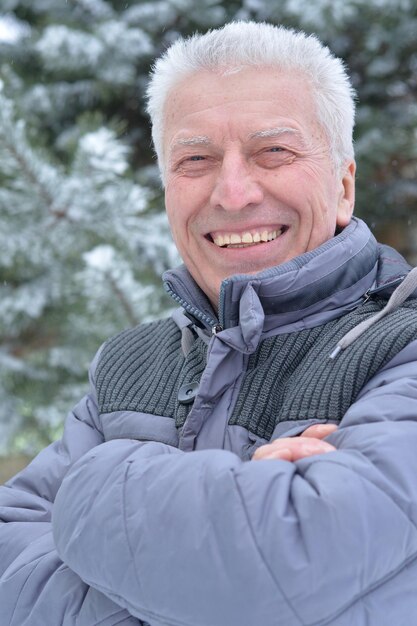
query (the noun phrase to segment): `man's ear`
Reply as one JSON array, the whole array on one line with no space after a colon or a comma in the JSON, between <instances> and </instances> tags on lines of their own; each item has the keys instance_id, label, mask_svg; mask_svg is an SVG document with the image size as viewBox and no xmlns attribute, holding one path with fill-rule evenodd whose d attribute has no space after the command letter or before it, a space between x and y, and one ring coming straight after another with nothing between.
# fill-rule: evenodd
<instances>
[{"instance_id":1,"label":"man's ear","mask_svg":"<svg viewBox=\"0 0 417 626\"><path fill-rule=\"evenodd\" d=\"M355 178L356 164L354 160L351 160L343 166L343 169L340 181L339 180L340 189L338 198L337 215L336 221L338 226L342 228L348 225L353 214L355 199Z\"/></svg>"}]
</instances>

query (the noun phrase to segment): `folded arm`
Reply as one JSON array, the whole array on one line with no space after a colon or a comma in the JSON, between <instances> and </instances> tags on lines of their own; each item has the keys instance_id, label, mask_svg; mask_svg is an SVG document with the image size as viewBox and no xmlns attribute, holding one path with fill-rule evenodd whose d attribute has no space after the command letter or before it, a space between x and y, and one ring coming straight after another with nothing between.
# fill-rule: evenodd
<instances>
[{"instance_id":1,"label":"folded arm","mask_svg":"<svg viewBox=\"0 0 417 626\"><path fill-rule=\"evenodd\" d=\"M52 535L51 516L57 491L68 469L89 450L104 442L98 423L98 412L94 395L87 395L67 417L63 438L40 453L31 464L0 489L0 610L2 626L33 626L38 623L44 626L66 625L91 626L100 622L109 626L114 624L138 626L140 622L112 600L90 587L59 558Z\"/></svg>"},{"instance_id":2,"label":"folded arm","mask_svg":"<svg viewBox=\"0 0 417 626\"><path fill-rule=\"evenodd\" d=\"M401 357L375 379L348 412L339 428L327 439L338 450L293 462L279 460L242 462L235 454L219 450L185 453L164 444L117 440L105 443L85 455L68 474L58 494L53 519L55 539L61 558L84 580L153 625L222 626L264 624L276 624L277 614L286 626L321 623L343 613L351 605L391 579L417 557L417 369L415 361L401 362Z\"/></svg>"}]
</instances>

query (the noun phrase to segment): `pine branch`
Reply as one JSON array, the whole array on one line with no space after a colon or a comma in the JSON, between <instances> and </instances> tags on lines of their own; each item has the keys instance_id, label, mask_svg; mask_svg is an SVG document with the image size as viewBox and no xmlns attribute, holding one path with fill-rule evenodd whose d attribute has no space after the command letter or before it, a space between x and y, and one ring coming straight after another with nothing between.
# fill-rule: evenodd
<instances>
[{"instance_id":1,"label":"pine branch","mask_svg":"<svg viewBox=\"0 0 417 626\"><path fill-rule=\"evenodd\" d=\"M13 156L21 171L23 171L27 179L37 191L40 198L44 202L44 206L55 219L49 226L49 229L56 224L59 220L64 219L73 224L74 220L68 215L69 207L67 207L60 209L54 207L54 198L50 193L48 187L44 184L40 178L37 178L35 172L30 166L29 160L24 158L23 154L19 153L12 144L6 144L9 151Z\"/></svg>"},{"instance_id":2,"label":"pine branch","mask_svg":"<svg viewBox=\"0 0 417 626\"><path fill-rule=\"evenodd\" d=\"M65 219L69 222L75 222L68 213L69 207L59 208L55 207L54 197L50 191L50 186L45 181L49 179L56 181L60 177L56 169L49 164L44 164L30 146L25 136L23 128L23 120L15 122L13 103L2 94L0 94L0 141L4 144L4 148L12 158L16 167L15 177L23 174L47 210L54 218L53 226L58 220ZM0 91L3 86L0 81Z\"/></svg>"},{"instance_id":3,"label":"pine branch","mask_svg":"<svg viewBox=\"0 0 417 626\"><path fill-rule=\"evenodd\" d=\"M123 292L119 287L114 279L108 271L105 276L107 277L112 291L118 299L124 311L129 322L132 327L137 326L140 322L135 313L133 308Z\"/></svg>"}]
</instances>

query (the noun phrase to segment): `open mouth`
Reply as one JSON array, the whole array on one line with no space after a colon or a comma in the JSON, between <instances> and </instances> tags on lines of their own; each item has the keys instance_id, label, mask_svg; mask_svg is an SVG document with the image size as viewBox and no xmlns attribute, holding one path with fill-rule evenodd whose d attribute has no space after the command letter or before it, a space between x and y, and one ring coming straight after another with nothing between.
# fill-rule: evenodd
<instances>
[{"instance_id":1,"label":"open mouth","mask_svg":"<svg viewBox=\"0 0 417 626\"><path fill-rule=\"evenodd\" d=\"M253 230L240 233L215 233L206 235L206 238L220 248L242 248L251 247L264 244L275 240L288 230L288 226L281 226L278 228L269 228L258 230Z\"/></svg>"}]
</instances>

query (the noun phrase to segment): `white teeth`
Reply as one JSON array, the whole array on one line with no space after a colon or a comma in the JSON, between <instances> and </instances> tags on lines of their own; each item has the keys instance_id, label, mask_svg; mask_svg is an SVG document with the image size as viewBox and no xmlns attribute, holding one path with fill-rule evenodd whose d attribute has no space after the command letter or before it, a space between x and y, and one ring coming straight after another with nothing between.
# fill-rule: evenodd
<instances>
[{"instance_id":1,"label":"white teeth","mask_svg":"<svg viewBox=\"0 0 417 626\"><path fill-rule=\"evenodd\" d=\"M283 230L282 229L268 231L266 230L254 232L253 234L247 231L240 235L236 233L226 234L213 236L213 240L216 245L220 247L228 246L230 245L236 247L245 247L248 245L256 243L272 241L282 234Z\"/></svg>"}]
</instances>

